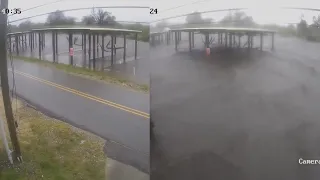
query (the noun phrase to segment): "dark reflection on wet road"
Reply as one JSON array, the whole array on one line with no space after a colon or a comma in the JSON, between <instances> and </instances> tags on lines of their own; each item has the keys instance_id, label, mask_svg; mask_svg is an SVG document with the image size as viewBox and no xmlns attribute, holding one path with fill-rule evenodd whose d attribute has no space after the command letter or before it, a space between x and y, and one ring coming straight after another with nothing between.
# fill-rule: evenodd
<instances>
[{"instance_id":1,"label":"dark reflection on wet road","mask_svg":"<svg viewBox=\"0 0 320 180\"><path fill-rule=\"evenodd\" d=\"M192 55L185 53L174 54L173 47L160 47L153 51L154 58L151 79L151 118L155 125L151 143L151 177L155 179L203 179L248 179L253 180L282 179L318 179L320 175L318 169L320 165L303 166L298 164L298 158L320 159L320 120L320 88L319 73L320 63L315 58L319 57L316 51L308 52L297 45L308 47L317 45L283 38L279 38L276 45L277 50L273 53L252 51L249 58L245 53L227 51L216 54L209 59L203 56L204 52L193 51Z\"/></svg>"}]
</instances>

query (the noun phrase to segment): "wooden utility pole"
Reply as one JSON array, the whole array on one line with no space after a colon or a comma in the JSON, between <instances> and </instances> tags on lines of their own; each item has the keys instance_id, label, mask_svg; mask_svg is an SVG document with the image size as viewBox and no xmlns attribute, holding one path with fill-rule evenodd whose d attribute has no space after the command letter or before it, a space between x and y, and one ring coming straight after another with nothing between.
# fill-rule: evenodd
<instances>
[{"instance_id":1,"label":"wooden utility pole","mask_svg":"<svg viewBox=\"0 0 320 180\"><path fill-rule=\"evenodd\" d=\"M7 57L7 15L0 12L0 58L1 86L4 105L7 122L11 140L13 148L12 157L14 162L18 162L21 161L21 153L18 138L17 136L15 123L13 115L10 97L8 78ZM8 0L1 0L0 9L4 9L8 8Z\"/></svg>"}]
</instances>

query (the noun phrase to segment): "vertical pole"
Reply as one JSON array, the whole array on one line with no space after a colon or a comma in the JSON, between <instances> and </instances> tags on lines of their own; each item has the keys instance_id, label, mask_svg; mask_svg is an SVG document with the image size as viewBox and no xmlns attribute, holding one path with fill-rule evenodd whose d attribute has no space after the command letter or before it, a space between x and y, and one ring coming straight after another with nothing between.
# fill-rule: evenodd
<instances>
[{"instance_id":1,"label":"vertical pole","mask_svg":"<svg viewBox=\"0 0 320 180\"><path fill-rule=\"evenodd\" d=\"M12 47L11 44L12 44L11 40L12 42L11 35L9 35L9 46L10 44L9 53L11 57L12 53Z\"/></svg>"},{"instance_id":2,"label":"vertical pole","mask_svg":"<svg viewBox=\"0 0 320 180\"><path fill-rule=\"evenodd\" d=\"M228 44L227 37L228 39L227 35L227 32L225 32L225 47L227 48Z\"/></svg>"},{"instance_id":3,"label":"vertical pole","mask_svg":"<svg viewBox=\"0 0 320 180\"><path fill-rule=\"evenodd\" d=\"M82 67L87 67L87 35L85 32L83 35L83 40L82 42L83 48L82 63Z\"/></svg>"},{"instance_id":4,"label":"vertical pole","mask_svg":"<svg viewBox=\"0 0 320 180\"><path fill-rule=\"evenodd\" d=\"M272 35L272 46L271 50L274 50L274 33L270 34Z\"/></svg>"},{"instance_id":5,"label":"vertical pole","mask_svg":"<svg viewBox=\"0 0 320 180\"><path fill-rule=\"evenodd\" d=\"M135 37L135 61L137 58L137 43L138 39L138 35L136 32Z\"/></svg>"},{"instance_id":6,"label":"vertical pole","mask_svg":"<svg viewBox=\"0 0 320 180\"><path fill-rule=\"evenodd\" d=\"M175 51L177 51L178 35L178 32L176 31L174 32L175 40Z\"/></svg>"},{"instance_id":7,"label":"vertical pole","mask_svg":"<svg viewBox=\"0 0 320 180\"><path fill-rule=\"evenodd\" d=\"M43 34L43 40L42 43L44 49L45 47L45 31Z\"/></svg>"},{"instance_id":8,"label":"vertical pole","mask_svg":"<svg viewBox=\"0 0 320 180\"><path fill-rule=\"evenodd\" d=\"M89 47L88 51L89 63L89 69L91 69L91 33L88 34L89 38L88 36L89 40L88 38L89 42Z\"/></svg>"},{"instance_id":9,"label":"vertical pole","mask_svg":"<svg viewBox=\"0 0 320 180\"><path fill-rule=\"evenodd\" d=\"M124 46L123 57L123 61L126 62L126 45L127 47L126 42L126 34L124 34L124 43L123 41Z\"/></svg>"},{"instance_id":10,"label":"vertical pole","mask_svg":"<svg viewBox=\"0 0 320 180\"><path fill-rule=\"evenodd\" d=\"M111 66L113 66L114 62L114 36L115 35L111 34Z\"/></svg>"},{"instance_id":11,"label":"vertical pole","mask_svg":"<svg viewBox=\"0 0 320 180\"><path fill-rule=\"evenodd\" d=\"M25 38L25 44L24 44L26 48L28 47L27 42L27 33L24 34Z\"/></svg>"},{"instance_id":12,"label":"vertical pole","mask_svg":"<svg viewBox=\"0 0 320 180\"><path fill-rule=\"evenodd\" d=\"M86 39L87 35L85 32L83 35L83 41L84 39L83 44L83 67L86 67L86 58L87 56L86 57L87 52L86 48L87 50L87 43Z\"/></svg>"},{"instance_id":13,"label":"vertical pole","mask_svg":"<svg viewBox=\"0 0 320 180\"><path fill-rule=\"evenodd\" d=\"M37 36L35 32L35 46L38 47Z\"/></svg>"},{"instance_id":14,"label":"vertical pole","mask_svg":"<svg viewBox=\"0 0 320 180\"><path fill-rule=\"evenodd\" d=\"M96 36L97 40L97 44L96 45L97 51L97 58L99 58L99 34L97 34L97 38Z\"/></svg>"},{"instance_id":15,"label":"vertical pole","mask_svg":"<svg viewBox=\"0 0 320 180\"><path fill-rule=\"evenodd\" d=\"M232 47L232 33L229 33L229 47Z\"/></svg>"},{"instance_id":16,"label":"vertical pole","mask_svg":"<svg viewBox=\"0 0 320 180\"><path fill-rule=\"evenodd\" d=\"M96 63L95 65L96 61L96 34L93 34L93 50L92 48L93 52L93 70L95 70L95 67Z\"/></svg>"},{"instance_id":17,"label":"vertical pole","mask_svg":"<svg viewBox=\"0 0 320 180\"><path fill-rule=\"evenodd\" d=\"M231 35L233 36L233 47L234 47L236 42L235 38L235 34Z\"/></svg>"},{"instance_id":18,"label":"vertical pole","mask_svg":"<svg viewBox=\"0 0 320 180\"><path fill-rule=\"evenodd\" d=\"M116 56L117 50L116 45L117 47L116 43L117 45L117 37L115 33L114 37L114 41L115 51L114 49L115 53L115 57ZM135 57L135 59L136 59L136 58Z\"/></svg>"},{"instance_id":19,"label":"vertical pole","mask_svg":"<svg viewBox=\"0 0 320 180\"><path fill-rule=\"evenodd\" d=\"M101 44L102 42L101 48L102 56L102 60L101 71L104 71L105 62L104 55L104 44L105 34L102 34L102 40Z\"/></svg>"},{"instance_id":20,"label":"vertical pole","mask_svg":"<svg viewBox=\"0 0 320 180\"><path fill-rule=\"evenodd\" d=\"M84 40L84 34L82 32L81 36L82 50L84 49L84 42L83 44Z\"/></svg>"},{"instance_id":21,"label":"vertical pole","mask_svg":"<svg viewBox=\"0 0 320 180\"><path fill-rule=\"evenodd\" d=\"M263 48L263 33L261 33L260 36L260 49L262 52Z\"/></svg>"},{"instance_id":22,"label":"vertical pole","mask_svg":"<svg viewBox=\"0 0 320 180\"><path fill-rule=\"evenodd\" d=\"M56 53L55 46L56 48L55 43L55 31L52 31L52 48L53 58L53 62L55 62L56 58Z\"/></svg>"},{"instance_id":23,"label":"vertical pole","mask_svg":"<svg viewBox=\"0 0 320 180\"><path fill-rule=\"evenodd\" d=\"M19 52L18 41L18 37L19 36L15 35L15 39L16 49L16 53L19 57Z\"/></svg>"},{"instance_id":24,"label":"vertical pole","mask_svg":"<svg viewBox=\"0 0 320 180\"><path fill-rule=\"evenodd\" d=\"M30 54L32 58L33 56L33 33L30 33L30 41L29 39L30 43Z\"/></svg>"},{"instance_id":25,"label":"vertical pole","mask_svg":"<svg viewBox=\"0 0 320 180\"><path fill-rule=\"evenodd\" d=\"M206 48L209 48L209 33L205 34L205 44Z\"/></svg>"},{"instance_id":26,"label":"vertical pole","mask_svg":"<svg viewBox=\"0 0 320 180\"><path fill-rule=\"evenodd\" d=\"M192 32L192 47L194 48L195 47L194 38L194 32Z\"/></svg>"},{"instance_id":27,"label":"vertical pole","mask_svg":"<svg viewBox=\"0 0 320 180\"><path fill-rule=\"evenodd\" d=\"M41 32L38 32L38 37L39 35L38 39L38 43L39 55L39 59L41 60L42 59L41 56L41 50L42 48L41 45L42 47L41 42Z\"/></svg>"},{"instance_id":28,"label":"vertical pole","mask_svg":"<svg viewBox=\"0 0 320 180\"><path fill-rule=\"evenodd\" d=\"M188 32L189 38L189 52L191 52L192 43L191 40L192 42L191 37L191 32Z\"/></svg>"},{"instance_id":29,"label":"vertical pole","mask_svg":"<svg viewBox=\"0 0 320 180\"><path fill-rule=\"evenodd\" d=\"M241 46L241 35L239 33L238 38L238 44L239 42L238 47L239 49Z\"/></svg>"},{"instance_id":30,"label":"vertical pole","mask_svg":"<svg viewBox=\"0 0 320 180\"><path fill-rule=\"evenodd\" d=\"M69 64L72 65L73 65L73 55L70 55L71 48L73 48L73 35L70 31L69 34L69 40L68 38L69 42L69 59L70 57L69 61L70 59Z\"/></svg>"},{"instance_id":31,"label":"vertical pole","mask_svg":"<svg viewBox=\"0 0 320 180\"><path fill-rule=\"evenodd\" d=\"M250 38L251 41L250 46L251 44L251 48L253 48L253 40L254 36L252 34L251 36L251 40Z\"/></svg>"},{"instance_id":32,"label":"vertical pole","mask_svg":"<svg viewBox=\"0 0 320 180\"><path fill-rule=\"evenodd\" d=\"M56 44L56 48L54 49L56 49L56 53L58 56L58 37L59 33L57 32L56 31L55 37L56 41L55 39Z\"/></svg>"},{"instance_id":33,"label":"vertical pole","mask_svg":"<svg viewBox=\"0 0 320 180\"><path fill-rule=\"evenodd\" d=\"M2 24L0 27L0 59L1 85L4 108L8 126L9 131L13 149L12 155L14 163L15 162L22 160L21 157L20 147L16 131L15 122L12 110L9 87L8 78L7 57L7 45L6 47L7 40L6 42L7 34L7 15L4 14L0 15L0 22L2 22ZM8 0L1 0L0 8L3 9L7 9L8 7Z\"/></svg>"},{"instance_id":34,"label":"vertical pole","mask_svg":"<svg viewBox=\"0 0 320 180\"><path fill-rule=\"evenodd\" d=\"M250 34L248 32L247 37L248 35L248 43L247 41L248 45L248 49L250 49Z\"/></svg>"}]
</instances>

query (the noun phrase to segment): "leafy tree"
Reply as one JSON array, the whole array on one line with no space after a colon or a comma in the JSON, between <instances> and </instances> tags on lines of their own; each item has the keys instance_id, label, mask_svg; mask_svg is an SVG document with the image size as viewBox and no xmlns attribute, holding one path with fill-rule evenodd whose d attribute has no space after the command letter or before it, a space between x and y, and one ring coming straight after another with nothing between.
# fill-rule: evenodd
<instances>
[{"instance_id":1,"label":"leafy tree","mask_svg":"<svg viewBox=\"0 0 320 180\"><path fill-rule=\"evenodd\" d=\"M20 30L21 31L26 31L32 29L33 24L30 20L26 20L28 21L25 21L19 24L18 27Z\"/></svg>"},{"instance_id":2,"label":"leafy tree","mask_svg":"<svg viewBox=\"0 0 320 180\"><path fill-rule=\"evenodd\" d=\"M298 25L297 26L297 31L298 35L302 37L306 37L308 34L308 25L306 21L302 19L301 19Z\"/></svg>"},{"instance_id":3,"label":"leafy tree","mask_svg":"<svg viewBox=\"0 0 320 180\"><path fill-rule=\"evenodd\" d=\"M82 18L82 22L87 25L96 25L100 26L109 25L115 25L116 23L116 17L111 14L110 12L104 11L104 10L99 8L99 9L95 10L97 9L93 8L90 15L85 16Z\"/></svg>"},{"instance_id":4,"label":"leafy tree","mask_svg":"<svg viewBox=\"0 0 320 180\"><path fill-rule=\"evenodd\" d=\"M51 25L71 25L75 24L75 18L71 17L69 17L65 16L63 12L59 10L56 11L48 15L46 22L46 24Z\"/></svg>"},{"instance_id":5,"label":"leafy tree","mask_svg":"<svg viewBox=\"0 0 320 180\"><path fill-rule=\"evenodd\" d=\"M225 25L232 25L236 27L251 27L255 25L255 24L252 17L251 16L247 16L244 12L240 11L238 11L234 13L235 14L230 13L224 17L223 18L220 22L220 24Z\"/></svg>"},{"instance_id":6,"label":"leafy tree","mask_svg":"<svg viewBox=\"0 0 320 180\"><path fill-rule=\"evenodd\" d=\"M186 20L187 24L207 24L213 22L213 19L211 18L203 18L201 14L202 13L196 12L193 13L188 15L187 14Z\"/></svg>"},{"instance_id":7,"label":"leafy tree","mask_svg":"<svg viewBox=\"0 0 320 180\"><path fill-rule=\"evenodd\" d=\"M314 16L313 19L313 26L320 28L320 15L316 16L318 17Z\"/></svg>"}]
</instances>

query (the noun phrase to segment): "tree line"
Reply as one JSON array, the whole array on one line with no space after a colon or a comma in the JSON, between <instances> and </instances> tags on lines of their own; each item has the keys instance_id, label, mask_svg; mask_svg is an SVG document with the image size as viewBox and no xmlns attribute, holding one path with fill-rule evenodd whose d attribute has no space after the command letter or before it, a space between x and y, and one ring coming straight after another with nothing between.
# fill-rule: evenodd
<instances>
[{"instance_id":1,"label":"tree line","mask_svg":"<svg viewBox=\"0 0 320 180\"><path fill-rule=\"evenodd\" d=\"M8 32L18 32L27 31L33 29L41 28L58 27L82 26L99 27L122 28L126 29L139 30L143 32L138 35L138 39L142 41L149 41L149 25L145 25L137 23L132 24L128 24L120 23L116 21L116 17L109 12L99 8L92 8L91 13L82 17L81 21L79 22L76 21L76 18L70 16L66 16L62 11L58 10L48 15L44 23L34 23L29 20L23 22L18 25L14 25L8 24Z\"/></svg>"}]
</instances>

